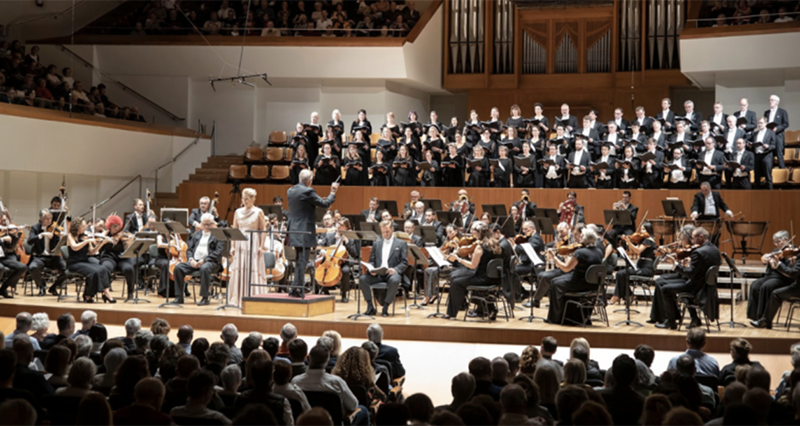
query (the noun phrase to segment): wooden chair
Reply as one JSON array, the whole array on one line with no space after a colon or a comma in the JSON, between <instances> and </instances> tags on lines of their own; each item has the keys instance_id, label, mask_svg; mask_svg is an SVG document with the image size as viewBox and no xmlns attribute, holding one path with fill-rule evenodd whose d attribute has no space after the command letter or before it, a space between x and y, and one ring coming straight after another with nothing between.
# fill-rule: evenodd
<instances>
[{"instance_id":1,"label":"wooden chair","mask_svg":"<svg viewBox=\"0 0 800 426\"><path fill-rule=\"evenodd\" d=\"M270 180L275 181L288 181L290 178L290 171L288 166L284 165L276 165L271 168Z\"/></svg>"},{"instance_id":2,"label":"wooden chair","mask_svg":"<svg viewBox=\"0 0 800 426\"><path fill-rule=\"evenodd\" d=\"M283 161L287 162L291 162L293 158L293 148L288 147L284 149Z\"/></svg>"},{"instance_id":3,"label":"wooden chair","mask_svg":"<svg viewBox=\"0 0 800 426\"><path fill-rule=\"evenodd\" d=\"M785 147L793 146L800 146L800 130L786 130L784 133Z\"/></svg>"},{"instance_id":4,"label":"wooden chair","mask_svg":"<svg viewBox=\"0 0 800 426\"><path fill-rule=\"evenodd\" d=\"M237 165L233 164L235 165L230 165L229 169L228 178L229 181L241 181L247 178L248 172L248 167L245 165Z\"/></svg>"},{"instance_id":5,"label":"wooden chair","mask_svg":"<svg viewBox=\"0 0 800 426\"><path fill-rule=\"evenodd\" d=\"M795 169L791 169L789 180L788 179L787 184L794 186L796 186L800 185L800 168L793 168Z\"/></svg>"},{"instance_id":6,"label":"wooden chair","mask_svg":"<svg viewBox=\"0 0 800 426\"><path fill-rule=\"evenodd\" d=\"M284 149L279 147L269 147L265 153L265 157L268 162L279 162L283 160L284 156Z\"/></svg>"},{"instance_id":7,"label":"wooden chair","mask_svg":"<svg viewBox=\"0 0 800 426\"><path fill-rule=\"evenodd\" d=\"M785 149L784 154L784 160L785 164L793 164L797 159L798 149Z\"/></svg>"},{"instance_id":8,"label":"wooden chair","mask_svg":"<svg viewBox=\"0 0 800 426\"><path fill-rule=\"evenodd\" d=\"M381 135L377 133L373 133L371 134L370 135L370 146L374 147L377 145L377 141L381 138Z\"/></svg>"},{"instance_id":9,"label":"wooden chair","mask_svg":"<svg viewBox=\"0 0 800 426\"><path fill-rule=\"evenodd\" d=\"M775 186L779 185L783 185L787 183L789 176L789 169L780 169L774 168L772 171L772 181Z\"/></svg>"},{"instance_id":10,"label":"wooden chair","mask_svg":"<svg viewBox=\"0 0 800 426\"><path fill-rule=\"evenodd\" d=\"M267 180L269 173L269 165L253 165L250 169L250 173L249 178L252 180L256 180L260 181L263 180Z\"/></svg>"},{"instance_id":11,"label":"wooden chair","mask_svg":"<svg viewBox=\"0 0 800 426\"><path fill-rule=\"evenodd\" d=\"M244 157L244 163L262 163L264 160L264 152L261 148L257 147L248 147L245 152Z\"/></svg>"},{"instance_id":12,"label":"wooden chair","mask_svg":"<svg viewBox=\"0 0 800 426\"><path fill-rule=\"evenodd\" d=\"M274 131L270 133L268 144L270 146L281 146L286 144L288 140L286 132L282 131Z\"/></svg>"}]
</instances>

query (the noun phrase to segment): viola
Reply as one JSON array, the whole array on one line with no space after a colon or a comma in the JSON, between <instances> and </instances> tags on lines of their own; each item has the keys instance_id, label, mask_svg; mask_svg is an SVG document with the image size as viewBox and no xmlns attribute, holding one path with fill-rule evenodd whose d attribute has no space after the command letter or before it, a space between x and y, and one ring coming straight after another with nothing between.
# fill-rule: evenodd
<instances>
[{"instance_id":1,"label":"viola","mask_svg":"<svg viewBox=\"0 0 800 426\"><path fill-rule=\"evenodd\" d=\"M636 245L640 245L643 241L650 238L651 237L649 233L645 231L646 232L637 232L629 236L626 236L625 239L629 242Z\"/></svg>"},{"instance_id":2,"label":"viola","mask_svg":"<svg viewBox=\"0 0 800 426\"><path fill-rule=\"evenodd\" d=\"M522 244L528 242L529 237L523 234L516 234L512 239L515 245Z\"/></svg>"}]
</instances>

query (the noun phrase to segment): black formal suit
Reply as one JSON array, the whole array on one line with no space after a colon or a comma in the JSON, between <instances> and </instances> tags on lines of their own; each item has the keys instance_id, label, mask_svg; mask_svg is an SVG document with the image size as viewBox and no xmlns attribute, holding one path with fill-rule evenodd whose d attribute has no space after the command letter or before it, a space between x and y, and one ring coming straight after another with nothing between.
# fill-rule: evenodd
<instances>
[{"instance_id":1,"label":"black formal suit","mask_svg":"<svg viewBox=\"0 0 800 426\"><path fill-rule=\"evenodd\" d=\"M639 161L635 156L630 159L621 158L616 162L617 170L617 181L620 188L638 188L640 184L639 173L641 166ZM626 177L623 162L626 161L630 161L631 165L628 169L627 177ZM627 183L625 180L627 178Z\"/></svg>"},{"instance_id":2,"label":"black formal suit","mask_svg":"<svg viewBox=\"0 0 800 426\"><path fill-rule=\"evenodd\" d=\"M706 197L700 192L696 193L693 200L691 211L698 213L697 220L715 220L719 219L719 211L726 212L730 209L728 207L718 192L712 190L711 195L717 210L716 210L714 215L705 215Z\"/></svg>"},{"instance_id":3,"label":"black formal suit","mask_svg":"<svg viewBox=\"0 0 800 426\"><path fill-rule=\"evenodd\" d=\"M693 111L691 116L687 116L692 122L690 126L689 127L693 133L699 131L700 127L700 126L703 120L703 116L701 112L697 111Z\"/></svg>"},{"instance_id":4,"label":"black formal suit","mask_svg":"<svg viewBox=\"0 0 800 426\"><path fill-rule=\"evenodd\" d=\"M612 417L613 423L617 425L630 424L637 424L641 416L644 407L645 397L630 386L615 386L613 387L600 389L598 392L603 399L609 413Z\"/></svg>"},{"instance_id":5,"label":"black formal suit","mask_svg":"<svg viewBox=\"0 0 800 426\"><path fill-rule=\"evenodd\" d=\"M702 173L702 169L697 169L697 178L699 182L707 182L711 185L712 189L720 189L721 187L720 173L724 169L725 157L722 151L715 149L711 157L711 162L709 165L716 167L711 172L711 174L706 174ZM704 151L699 154L698 159L704 161L706 157L706 152Z\"/></svg>"},{"instance_id":6,"label":"black formal suit","mask_svg":"<svg viewBox=\"0 0 800 426\"><path fill-rule=\"evenodd\" d=\"M344 298L351 288L351 284L354 268L351 264L343 261L341 268L342 271L341 286L342 297ZM350 259L353 260L360 261L361 247L360 241L354 240L348 240L348 242L342 244L345 248ZM327 247L335 246L337 242L336 232L329 232L324 235L324 239L322 240L322 244ZM360 265L356 265L356 270L360 271Z\"/></svg>"},{"instance_id":7,"label":"black formal suit","mask_svg":"<svg viewBox=\"0 0 800 426\"><path fill-rule=\"evenodd\" d=\"M531 218L535 216L534 208L537 208L537 204L532 201L527 202L525 207L524 212L520 209L521 201L516 201L511 204L517 207L521 216L525 219Z\"/></svg>"},{"instance_id":8,"label":"black formal suit","mask_svg":"<svg viewBox=\"0 0 800 426\"><path fill-rule=\"evenodd\" d=\"M741 170L741 177L734 177L734 171L729 169L725 171L728 178L728 189L751 189L752 187L750 180L750 173L754 168L755 162L753 153L744 149L740 160L738 157L738 152L734 152L729 156L729 160L735 162L738 160L740 165L744 166L745 170Z\"/></svg>"},{"instance_id":9,"label":"black formal suit","mask_svg":"<svg viewBox=\"0 0 800 426\"><path fill-rule=\"evenodd\" d=\"M668 175L667 186L670 189L684 189L688 188L688 182L691 176L691 170L689 166L687 157L683 156L678 161L679 165L684 168L683 175L683 180L676 182L672 182L672 172L664 172ZM670 160L672 161L665 162L665 165L669 164L670 165L675 164L675 160Z\"/></svg>"},{"instance_id":10,"label":"black formal suit","mask_svg":"<svg viewBox=\"0 0 800 426\"><path fill-rule=\"evenodd\" d=\"M299 290L304 284L304 275L308 260L308 249L316 246L315 226L316 218L316 207L328 208L335 200L335 195L332 191L326 199L321 198L312 187L307 186L302 183L298 183L289 189L287 193L287 199L289 206L289 212L287 222L289 232L306 232L306 234L288 234L288 246L295 247L297 255L294 280L292 286L293 290Z\"/></svg>"},{"instance_id":11,"label":"black formal suit","mask_svg":"<svg viewBox=\"0 0 800 426\"><path fill-rule=\"evenodd\" d=\"M618 237L622 235L632 235L635 231L636 221L638 214L639 208L632 204L628 204L626 210L630 213L632 225L614 225L613 230L613 237Z\"/></svg>"},{"instance_id":12,"label":"black formal suit","mask_svg":"<svg viewBox=\"0 0 800 426\"><path fill-rule=\"evenodd\" d=\"M189 216L188 222L190 230L190 236L200 227L201 218L204 213L198 208L193 208ZM214 221L218 223L219 221L219 216L214 215Z\"/></svg>"},{"instance_id":13,"label":"black formal suit","mask_svg":"<svg viewBox=\"0 0 800 426\"><path fill-rule=\"evenodd\" d=\"M640 120L637 116L631 123L632 126L634 122L639 124L640 128L640 132L644 133L649 136L653 133L652 125L653 119L649 117L645 117Z\"/></svg>"},{"instance_id":14,"label":"black formal suit","mask_svg":"<svg viewBox=\"0 0 800 426\"><path fill-rule=\"evenodd\" d=\"M569 115L565 123L568 126L572 128L572 131L575 131L579 125L578 120L574 115ZM556 117L553 123L552 131L555 131L559 120L562 120L563 115L554 116ZM569 130L565 128L565 132Z\"/></svg>"},{"instance_id":15,"label":"black formal suit","mask_svg":"<svg viewBox=\"0 0 800 426\"><path fill-rule=\"evenodd\" d=\"M740 138L745 138L746 136L745 131L742 129L737 127L732 135L727 129L722 135L726 138L726 145L721 147L720 148L719 144L717 148L727 153L731 152L736 150L736 141Z\"/></svg>"},{"instance_id":16,"label":"black formal suit","mask_svg":"<svg viewBox=\"0 0 800 426\"><path fill-rule=\"evenodd\" d=\"M663 129L674 129L675 125L675 114L669 109L665 117L662 109L655 117L656 121L663 119L665 122ZM670 126L667 126L666 123L670 123Z\"/></svg>"},{"instance_id":17,"label":"black formal suit","mask_svg":"<svg viewBox=\"0 0 800 426\"><path fill-rule=\"evenodd\" d=\"M28 265L28 270L32 278L39 288L45 288L46 284L42 276L42 270L46 267L58 271L59 274L50 289L51 293L61 286L66 277L63 273L67 266L65 260L59 256L44 256L45 248L45 238L40 238L40 234L46 231L40 222L32 226L29 231L27 243L31 246L31 258ZM58 244L60 238L55 236L50 239L48 250L50 254L54 254L54 250Z\"/></svg>"},{"instance_id":18,"label":"black formal suit","mask_svg":"<svg viewBox=\"0 0 800 426\"><path fill-rule=\"evenodd\" d=\"M384 300L383 299L384 312L388 312L388 306L392 304L394 300L401 281L408 283L407 279L404 275L405 270L408 265L408 251L407 244L403 241L396 238L392 238L391 251L388 258L387 267L395 269L396 273L391 275L374 275L367 273L360 278L360 287L367 303L368 307L372 307L372 285L383 283L387 283L387 288ZM370 255L369 263L379 269L382 265L384 240L381 239L374 242Z\"/></svg>"},{"instance_id":19,"label":"black formal suit","mask_svg":"<svg viewBox=\"0 0 800 426\"><path fill-rule=\"evenodd\" d=\"M630 129L631 126L629 121L623 118L618 122L617 123L616 119L611 121L613 122L617 125L618 131L617 130L618 136L623 137L627 134ZM642 131L641 129L640 132Z\"/></svg>"},{"instance_id":20,"label":"black formal suit","mask_svg":"<svg viewBox=\"0 0 800 426\"><path fill-rule=\"evenodd\" d=\"M570 153L568 159L569 164L573 165L572 169L570 169L570 178L567 186L570 188L587 188L588 184L587 175L591 173L590 167L591 157L588 152L584 151L580 157L579 164L575 164L577 152ZM581 173L580 166L584 166L585 170ZM578 172L580 174L574 174L574 172Z\"/></svg>"},{"instance_id":21,"label":"black formal suit","mask_svg":"<svg viewBox=\"0 0 800 426\"><path fill-rule=\"evenodd\" d=\"M727 120L728 114L722 113L721 116L721 121L718 123L714 121L715 114L711 114L708 118L708 120L711 125L712 131L714 128L714 124L718 125L720 128L720 132L724 133L727 132L728 127L727 124Z\"/></svg>"},{"instance_id":22,"label":"black formal suit","mask_svg":"<svg viewBox=\"0 0 800 426\"><path fill-rule=\"evenodd\" d=\"M675 284L667 284L662 288L663 298L663 307L665 315L668 321L675 321L677 318L677 305L676 300L679 293L685 292L694 293L697 302L701 305L706 304L713 295L708 294L706 283L706 274L709 269L720 264L720 253L718 248L710 242L707 242L700 247L694 250L691 255L691 262L688 267L678 266L675 270L687 280L683 283ZM693 309L689 311L694 322L699 322L697 314ZM707 308L705 312L710 312Z\"/></svg>"},{"instance_id":23,"label":"black formal suit","mask_svg":"<svg viewBox=\"0 0 800 426\"><path fill-rule=\"evenodd\" d=\"M473 213L469 213L466 215L462 215L462 226L465 231L465 232L469 232L470 229L472 224L475 220L475 217ZM464 219L466 216L466 220Z\"/></svg>"},{"instance_id":24,"label":"black formal suit","mask_svg":"<svg viewBox=\"0 0 800 426\"><path fill-rule=\"evenodd\" d=\"M400 356L398 350L394 347L384 344L380 342L375 343L378 347L379 351L376 359L386 361L392 366L392 378L395 379L405 376L406 372L400 360Z\"/></svg>"},{"instance_id":25,"label":"black formal suit","mask_svg":"<svg viewBox=\"0 0 800 426\"><path fill-rule=\"evenodd\" d=\"M549 169L548 167L543 167L543 173L545 177L545 188L564 188L565 184L566 168L566 162L564 157L560 155L555 155L555 162L558 167L555 171L556 177L552 178L547 177ZM551 159L552 157L548 156L543 159Z\"/></svg>"},{"instance_id":26,"label":"black formal suit","mask_svg":"<svg viewBox=\"0 0 800 426\"><path fill-rule=\"evenodd\" d=\"M785 301L792 297L800 297L800 262L796 262L792 265L782 263L778 265L778 272L789 279L792 284L774 290L769 298L769 302L763 316L766 321L768 326L771 326L774 317L778 310Z\"/></svg>"},{"instance_id":27,"label":"black formal suit","mask_svg":"<svg viewBox=\"0 0 800 426\"><path fill-rule=\"evenodd\" d=\"M667 138L663 130L659 133L658 137L657 135L656 137L654 133L650 135L649 136L649 137L653 137L656 141L656 143L657 147L663 150L667 150L668 149L667 142ZM673 154L669 153L669 157L673 156L671 155ZM672 139L670 139L671 143Z\"/></svg>"},{"instance_id":28,"label":"black formal suit","mask_svg":"<svg viewBox=\"0 0 800 426\"><path fill-rule=\"evenodd\" d=\"M8 287L15 288L20 279L24 276L28 269L26 265L20 262L15 252L15 250L18 245L21 235L19 230L16 235L7 235L11 240L7 242L3 242L0 248L4 253L4 257L0 257L0 277L3 277L4 270L8 269L9 271L4 278L0 287L0 293L6 294Z\"/></svg>"},{"instance_id":29,"label":"black formal suit","mask_svg":"<svg viewBox=\"0 0 800 426\"><path fill-rule=\"evenodd\" d=\"M600 149L599 140L601 139L602 123L597 122L595 126L589 129L588 135L584 136L590 139L584 142L584 147L594 156L599 155ZM584 134L584 128L580 128L573 133L573 137L575 135ZM600 128L599 130L598 125Z\"/></svg>"},{"instance_id":30,"label":"black formal suit","mask_svg":"<svg viewBox=\"0 0 800 426\"><path fill-rule=\"evenodd\" d=\"M125 218L127 224L126 232L132 233L136 233L140 231L140 228L137 221L136 216L135 218L136 213L132 213ZM148 212L142 212L142 222L143 226L146 226L149 218Z\"/></svg>"},{"instance_id":31,"label":"black formal suit","mask_svg":"<svg viewBox=\"0 0 800 426\"><path fill-rule=\"evenodd\" d=\"M761 178L763 177L765 181L765 186L769 189L773 189L772 182L773 155L775 155L776 141L775 133L769 129L765 129L761 145L758 142L758 137L760 132L757 128L750 136L750 141L755 158L754 161L754 180L757 187L761 187Z\"/></svg>"},{"instance_id":32,"label":"black formal suit","mask_svg":"<svg viewBox=\"0 0 800 426\"><path fill-rule=\"evenodd\" d=\"M186 276L198 271L200 272L201 297L207 298L209 294L208 290L212 283L212 274L216 272L219 268L224 244L216 239L213 235L209 235L207 245L207 254L201 259L196 259L195 254L203 237L203 231L197 231L188 243L187 258L205 262L198 268L193 268L189 262L181 263L175 266L174 271L175 291L173 294L184 295L184 281Z\"/></svg>"},{"instance_id":33,"label":"black formal suit","mask_svg":"<svg viewBox=\"0 0 800 426\"><path fill-rule=\"evenodd\" d=\"M372 220L373 218L375 222L380 222L380 211L376 209L372 214ZM365 219L365 220L369 219L370 213L370 209L365 209L367 210L362 210L361 214ZM356 223L351 225L356 226Z\"/></svg>"},{"instance_id":34,"label":"black formal suit","mask_svg":"<svg viewBox=\"0 0 800 426\"><path fill-rule=\"evenodd\" d=\"M777 268L773 268L771 264L767 262L766 269L766 274L753 282L750 287L747 308L747 317L752 320L756 321L766 316L765 313L771 297L775 290L789 285L798 277L786 273L794 267L789 263L788 259L781 259ZM775 253L779 250L775 248L771 253Z\"/></svg>"},{"instance_id":35,"label":"black formal suit","mask_svg":"<svg viewBox=\"0 0 800 426\"><path fill-rule=\"evenodd\" d=\"M663 181L663 165L665 156L663 152L656 149L654 154L656 158L654 160L655 164L651 165L649 174L648 172L646 163L641 165L641 184L643 188L657 189L661 188Z\"/></svg>"},{"instance_id":36,"label":"black formal suit","mask_svg":"<svg viewBox=\"0 0 800 426\"><path fill-rule=\"evenodd\" d=\"M775 116L773 121L777 126L774 131L776 140L775 155L778 160L778 167L783 169L785 166L785 162L783 157L785 149L784 131L789 127L789 120L787 112L782 108L778 107L776 110ZM770 122L770 110L766 110L764 113L764 117Z\"/></svg>"},{"instance_id":37,"label":"black formal suit","mask_svg":"<svg viewBox=\"0 0 800 426\"><path fill-rule=\"evenodd\" d=\"M605 160L601 157L597 159L597 163L604 162L609 166L607 169L603 169L605 172L605 179L602 178L601 171L600 169L593 170L592 173L596 181L596 188L612 188L616 186L616 158L609 155L607 159Z\"/></svg>"},{"instance_id":38,"label":"black formal suit","mask_svg":"<svg viewBox=\"0 0 800 426\"><path fill-rule=\"evenodd\" d=\"M530 259L523 248L518 245L514 247L514 251L518 259L518 262L515 266L515 272L514 276L516 293L518 297L522 295L522 291L520 277L532 274L531 279L531 283L534 283L536 279L536 269L533 264L532 259ZM541 253L545 250L545 246L539 233L537 232L528 237L528 242L537 254Z\"/></svg>"},{"instance_id":39,"label":"black formal suit","mask_svg":"<svg viewBox=\"0 0 800 426\"><path fill-rule=\"evenodd\" d=\"M751 110L747 110L745 114L746 124L745 122L744 132L748 133L752 132L757 126L757 121L755 112ZM741 110L734 113L734 115L738 120L742 115Z\"/></svg>"}]
</instances>

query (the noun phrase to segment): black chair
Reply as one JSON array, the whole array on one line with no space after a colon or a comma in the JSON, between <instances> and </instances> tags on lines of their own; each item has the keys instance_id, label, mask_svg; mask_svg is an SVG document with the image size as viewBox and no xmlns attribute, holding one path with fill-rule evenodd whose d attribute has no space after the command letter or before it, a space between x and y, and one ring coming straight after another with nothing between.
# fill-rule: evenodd
<instances>
[{"instance_id":1,"label":"black chair","mask_svg":"<svg viewBox=\"0 0 800 426\"><path fill-rule=\"evenodd\" d=\"M656 276L630 275L629 280L630 285L633 291L631 291L631 296L634 296L635 290L637 287L642 289L645 299L646 306L650 305L649 304L649 300L652 299L652 295L651 286L653 286L655 282ZM653 270L657 272L657 268L660 261L659 258L655 258L653 265Z\"/></svg>"},{"instance_id":2,"label":"black chair","mask_svg":"<svg viewBox=\"0 0 800 426\"><path fill-rule=\"evenodd\" d=\"M76 295L74 296L78 301L82 301L80 295L86 280L84 276L78 273L70 271L68 267L64 273L66 278L63 282L63 287L58 289L59 295L56 302L59 302L66 298L73 297L68 295L68 288L69 284L74 284ZM61 247L62 257L66 263L69 257L69 252L68 247L65 245Z\"/></svg>"},{"instance_id":3,"label":"black chair","mask_svg":"<svg viewBox=\"0 0 800 426\"><path fill-rule=\"evenodd\" d=\"M382 293L386 292L388 288L388 283L383 282L372 285L371 287L374 295L376 290L381 290L381 294ZM407 308L407 301L406 291L402 283L400 284L398 294L402 291L404 295L403 299L404 303L404 312ZM396 315L395 314L397 297L399 295L395 295L392 304L392 316Z\"/></svg>"},{"instance_id":4,"label":"black chair","mask_svg":"<svg viewBox=\"0 0 800 426\"><path fill-rule=\"evenodd\" d=\"M294 418L296 422L296 420L299 416L303 414L303 409L302 405L300 401L295 399L287 398L290 404L292 412L293 420Z\"/></svg>"},{"instance_id":5,"label":"black chair","mask_svg":"<svg viewBox=\"0 0 800 426\"><path fill-rule=\"evenodd\" d=\"M74 396L46 395L40 395L38 398L43 407L47 410L50 421L52 425L67 425L71 426L76 424L77 418L78 410L82 397Z\"/></svg>"},{"instance_id":6,"label":"black chair","mask_svg":"<svg viewBox=\"0 0 800 426\"><path fill-rule=\"evenodd\" d=\"M216 426L224 424L221 420L206 418L184 417L173 416L172 419L177 425L182 426Z\"/></svg>"},{"instance_id":7,"label":"black chair","mask_svg":"<svg viewBox=\"0 0 800 426\"><path fill-rule=\"evenodd\" d=\"M574 305L581 314L581 326L586 327L587 321L596 312L601 320L605 322L608 328L609 322L606 310L604 297L606 270L606 265L600 264L590 266L587 271L585 279L587 283L597 285L597 290L582 292L572 292L564 294L566 300L562 316L561 324L563 325L566 320L575 321L566 317L567 311L570 305Z\"/></svg>"},{"instance_id":8,"label":"black chair","mask_svg":"<svg viewBox=\"0 0 800 426\"><path fill-rule=\"evenodd\" d=\"M502 303L504 316L507 322L512 314L509 314L508 304L502 292L503 275L504 266L503 259L497 258L489 261L486 272L488 277L493 280L496 284L484 285L473 285L467 286L467 292L466 301L468 305L474 305L481 308L481 320L488 321L488 308L489 304L497 304ZM466 313L463 321L467 321Z\"/></svg>"},{"instance_id":9,"label":"black chair","mask_svg":"<svg viewBox=\"0 0 800 426\"><path fill-rule=\"evenodd\" d=\"M788 331L790 331L793 317L796 309L800 309L800 297L790 297L788 300L789 304L788 313L786 319L785 325ZM778 311L776 318L776 322L780 323L780 316L782 308L782 303Z\"/></svg>"},{"instance_id":10,"label":"black chair","mask_svg":"<svg viewBox=\"0 0 800 426\"><path fill-rule=\"evenodd\" d=\"M678 324L678 331L682 327L687 309L694 309L705 323L707 328L707 332L710 332L710 322L715 321L720 332L720 327L718 315L709 316L709 312L718 312L717 282L719 270L718 264L708 269L705 276L706 286L705 291L707 295L707 299L705 308L698 303L696 295L693 293L684 292L677 295L681 318Z\"/></svg>"},{"instance_id":11,"label":"black chair","mask_svg":"<svg viewBox=\"0 0 800 426\"><path fill-rule=\"evenodd\" d=\"M332 392L312 391L303 391L311 407L321 407L327 411L333 420L334 425L340 425L349 424L349 422L344 423L343 419L342 404L340 396L337 394Z\"/></svg>"},{"instance_id":12,"label":"black chair","mask_svg":"<svg viewBox=\"0 0 800 426\"><path fill-rule=\"evenodd\" d=\"M697 382L710 388L713 390L717 389L719 385L719 378L716 376L696 375L695 378Z\"/></svg>"}]
</instances>

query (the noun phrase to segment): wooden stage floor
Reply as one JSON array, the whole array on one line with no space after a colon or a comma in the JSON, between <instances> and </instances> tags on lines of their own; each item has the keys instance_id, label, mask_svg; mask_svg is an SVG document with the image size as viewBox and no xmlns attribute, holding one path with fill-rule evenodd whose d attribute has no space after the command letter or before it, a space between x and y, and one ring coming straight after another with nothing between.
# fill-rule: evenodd
<instances>
[{"instance_id":1,"label":"wooden stage floor","mask_svg":"<svg viewBox=\"0 0 800 426\"><path fill-rule=\"evenodd\" d=\"M383 325L388 338L400 340L468 343L538 345L544 336L551 335L563 343L582 336L590 340L593 347L632 349L643 342L659 350L682 351L685 347L685 331L662 330L645 323L651 309L642 301L632 307L640 310L640 314L632 314L631 320L641 322L645 327L613 325L625 319L624 312L613 312L623 306L608 306L610 328L596 321L589 327L571 327L547 324L538 319L531 323L514 318L507 322L501 318L491 323L462 321L463 312L458 320L426 319L427 315L436 311L436 306L429 306L423 310L411 308L407 318L403 309L402 299L398 299L396 316L385 318L377 316L375 321ZM346 317L356 312L355 292L353 292L348 304L336 303L335 313L306 318L246 315L235 309L216 309L222 304L212 299L212 305L199 307L190 300L183 308L172 307L158 308L163 299L153 295L147 297L152 303L139 303L95 304L76 303L74 299L57 302L53 296L37 297L18 296L13 299L0 299L0 317L14 317L19 311L46 312L53 321L61 313L70 312L78 319L82 310L89 309L97 312L102 323L121 326L129 317L138 317L147 325L156 317L166 318L175 328L182 324L191 324L195 329L220 330L224 324L233 322L242 331L257 331L276 336L282 325L289 321L295 324L303 335L321 335L325 330L336 329L344 337L360 339L366 338L366 326L374 321L366 317L353 322ZM720 305L721 331L713 327L708 337L707 351L727 353L731 337L747 338L761 354L788 354L790 345L800 340L799 326L788 332L783 328L768 330L750 327L745 315L746 302L740 301L735 304L735 321L749 325L732 329L724 321L730 320L730 304ZM529 309L514 312L518 318L529 314ZM534 310L537 316L546 316L546 308ZM117 297L122 283L114 282Z\"/></svg>"}]
</instances>

